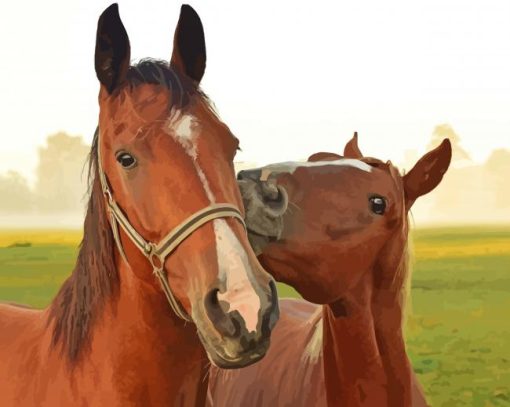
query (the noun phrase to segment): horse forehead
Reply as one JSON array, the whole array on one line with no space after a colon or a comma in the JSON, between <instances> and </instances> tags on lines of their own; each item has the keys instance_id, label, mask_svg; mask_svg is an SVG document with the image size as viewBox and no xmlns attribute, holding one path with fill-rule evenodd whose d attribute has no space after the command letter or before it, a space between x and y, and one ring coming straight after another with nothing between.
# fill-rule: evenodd
<instances>
[{"instance_id":1,"label":"horse forehead","mask_svg":"<svg viewBox=\"0 0 510 407\"><path fill-rule=\"evenodd\" d=\"M177 141L182 144L195 143L198 136L198 121L195 115L183 111L179 109L172 109L168 118L165 124L165 130Z\"/></svg>"},{"instance_id":2,"label":"horse forehead","mask_svg":"<svg viewBox=\"0 0 510 407\"><path fill-rule=\"evenodd\" d=\"M121 90L120 94L115 97L110 97L106 98L100 102L101 108L108 116L108 120L131 122L139 122L139 124L146 124L163 118L168 110L169 100L171 97L168 92L161 88L153 85L143 84L133 89L125 88Z\"/></svg>"},{"instance_id":3,"label":"horse forehead","mask_svg":"<svg viewBox=\"0 0 510 407\"><path fill-rule=\"evenodd\" d=\"M336 160L328 161L306 162L301 162L293 161L277 163L268 165L260 169L261 173L260 180L266 180L273 173L293 173L300 168L312 168L328 166L345 167L354 168L368 173L372 172L372 167L365 162L355 159L343 158Z\"/></svg>"},{"instance_id":4,"label":"horse forehead","mask_svg":"<svg viewBox=\"0 0 510 407\"><path fill-rule=\"evenodd\" d=\"M203 131L203 121L195 114L190 112L179 110L172 110L169 115L164 126L164 131L183 147L187 154L196 159L198 155L198 142L208 133Z\"/></svg>"}]
</instances>

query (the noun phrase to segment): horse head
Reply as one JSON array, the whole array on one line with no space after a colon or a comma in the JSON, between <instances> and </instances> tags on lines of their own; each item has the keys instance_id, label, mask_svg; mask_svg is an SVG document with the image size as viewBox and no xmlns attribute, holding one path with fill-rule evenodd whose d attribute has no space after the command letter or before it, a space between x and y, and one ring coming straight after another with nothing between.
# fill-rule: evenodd
<instances>
[{"instance_id":1,"label":"horse head","mask_svg":"<svg viewBox=\"0 0 510 407\"><path fill-rule=\"evenodd\" d=\"M222 367L240 367L260 359L268 349L270 332L278 317L277 295L273 279L261 267L249 244L242 221L243 213L242 201L235 179L233 161L239 142L220 119L199 87L206 65L204 31L199 17L190 6L183 6L175 33L173 54L170 63L146 59L130 66L130 43L115 3L103 12L98 23L95 62L96 73L100 82L99 103L99 129L94 144L102 186L111 216L110 225L117 242L116 260L118 264L129 265L121 270L120 279L127 285L139 285L164 302L168 300L177 315L194 322L199 336L211 360ZM160 278L161 288L153 273Z\"/></svg>"},{"instance_id":2,"label":"horse head","mask_svg":"<svg viewBox=\"0 0 510 407\"><path fill-rule=\"evenodd\" d=\"M350 291L365 273L375 268L379 270L380 285L387 280L391 283L402 257L407 239L407 213L417 198L433 190L440 182L449 165L451 157L451 145L447 139L439 146L420 159L409 173L401 176L393 163L363 156L359 151L356 134L345 146L344 156L333 153L317 153L312 155L307 162L290 162L273 164L257 169L241 171L238 177L246 207L254 207L247 215L246 221L250 234L250 239L260 254L259 259L277 280L293 285L306 300L322 304L334 302ZM277 214L273 208L275 198L280 210Z\"/></svg>"}]
</instances>

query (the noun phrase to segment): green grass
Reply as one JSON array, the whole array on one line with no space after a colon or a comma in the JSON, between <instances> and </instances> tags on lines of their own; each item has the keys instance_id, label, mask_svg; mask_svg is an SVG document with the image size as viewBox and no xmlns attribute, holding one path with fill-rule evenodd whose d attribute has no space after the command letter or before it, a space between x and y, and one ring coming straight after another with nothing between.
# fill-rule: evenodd
<instances>
[{"instance_id":1,"label":"green grass","mask_svg":"<svg viewBox=\"0 0 510 407\"><path fill-rule=\"evenodd\" d=\"M510 406L510 227L466 227L454 228L421 229L413 233L415 259L413 272L410 313L406 329L408 350L419 379L426 391L429 402L434 406ZM42 307L47 305L73 267L80 235L75 232L44 231L40 232L28 231L24 232L6 231L0 233L0 300L17 302ZM279 284L280 296L296 296L295 290Z\"/></svg>"},{"instance_id":2,"label":"green grass","mask_svg":"<svg viewBox=\"0 0 510 407\"><path fill-rule=\"evenodd\" d=\"M16 247L0 248L0 301L10 301L37 307L45 307L55 295L63 281L71 273L77 254L76 246L52 244L53 245L37 245L29 247Z\"/></svg>"},{"instance_id":3,"label":"green grass","mask_svg":"<svg viewBox=\"0 0 510 407\"><path fill-rule=\"evenodd\" d=\"M412 312L408 319L407 330L407 344L414 368L427 393L429 401L435 406L510 406L510 228L493 227L489 228L467 228L418 230L414 235L414 241L417 254L413 274L411 299L412 303ZM440 252L446 255L434 255L434 247Z\"/></svg>"}]
</instances>

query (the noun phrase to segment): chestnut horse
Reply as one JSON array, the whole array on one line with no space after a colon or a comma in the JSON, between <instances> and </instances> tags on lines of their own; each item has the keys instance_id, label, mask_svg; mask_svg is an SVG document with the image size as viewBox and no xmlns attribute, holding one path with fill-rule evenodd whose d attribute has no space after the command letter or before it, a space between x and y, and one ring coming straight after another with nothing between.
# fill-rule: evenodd
<instances>
[{"instance_id":1,"label":"chestnut horse","mask_svg":"<svg viewBox=\"0 0 510 407\"><path fill-rule=\"evenodd\" d=\"M407 265L408 212L415 200L435 188L440 182L450 163L451 147L448 140L421 158L410 172L402 177L391 163L362 156L358 148L356 135L345 147L344 157L330 153L319 153L311 156L308 163L287 163L270 165L261 169L241 171L238 176L247 213L247 225L251 233L250 240L260 253L259 260L276 279L295 287L304 299L323 306L318 306L302 300L280 300L281 318L272 335L272 345L264 359L255 365L235 371L211 368L208 403L215 406L396 406L427 405L406 354L402 329ZM288 198L289 206L282 219L278 217L278 207L282 213ZM284 187L287 196L276 193L275 182L278 187Z\"/></svg>"},{"instance_id":2,"label":"chestnut horse","mask_svg":"<svg viewBox=\"0 0 510 407\"><path fill-rule=\"evenodd\" d=\"M100 82L99 103L99 129L95 136L90 156L91 192L84 224L84 234L75 268L49 307L43 311L0 305L0 406L195 406L205 404L207 383L204 379L210 359L219 366L233 368L245 366L263 357L268 347L270 332L278 316L277 298L273 279L263 270L251 248L242 221L242 202L235 178L233 163L238 141L216 115L198 86L205 69L205 44L201 20L191 7L183 5L175 34L171 63L146 59L130 67L130 44L115 3L99 17L95 59L96 74Z\"/></svg>"}]
</instances>

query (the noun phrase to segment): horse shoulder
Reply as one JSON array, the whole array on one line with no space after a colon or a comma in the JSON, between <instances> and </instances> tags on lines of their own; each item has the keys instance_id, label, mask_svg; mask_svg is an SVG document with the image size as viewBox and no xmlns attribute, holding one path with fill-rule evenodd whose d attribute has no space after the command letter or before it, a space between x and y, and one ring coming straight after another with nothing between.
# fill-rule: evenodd
<instances>
[{"instance_id":1,"label":"horse shoulder","mask_svg":"<svg viewBox=\"0 0 510 407\"><path fill-rule=\"evenodd\" d=\"M32 395L26 390L34 387L30 386L37 382L41 369L44 365L41 339L45 334L46 328L45 315L43 311L10 304L0 304L0 358L1 362L0 367L0 405L28 405L34 401L28 401Z\"/></svg>"},{"instance_id":2,"label":"horse shoulder","mask_svg":"<svg viewBox=\"0 0 510 407\"><path fill-rule=\"evenodd\" d=\"M15 357L16 355L11 353L14 349L22 348L25 341L41 332L44 327L44 318L43 311L27 307L10 304L0 304L0 352Z\"/></svg>"}]
</instances>

